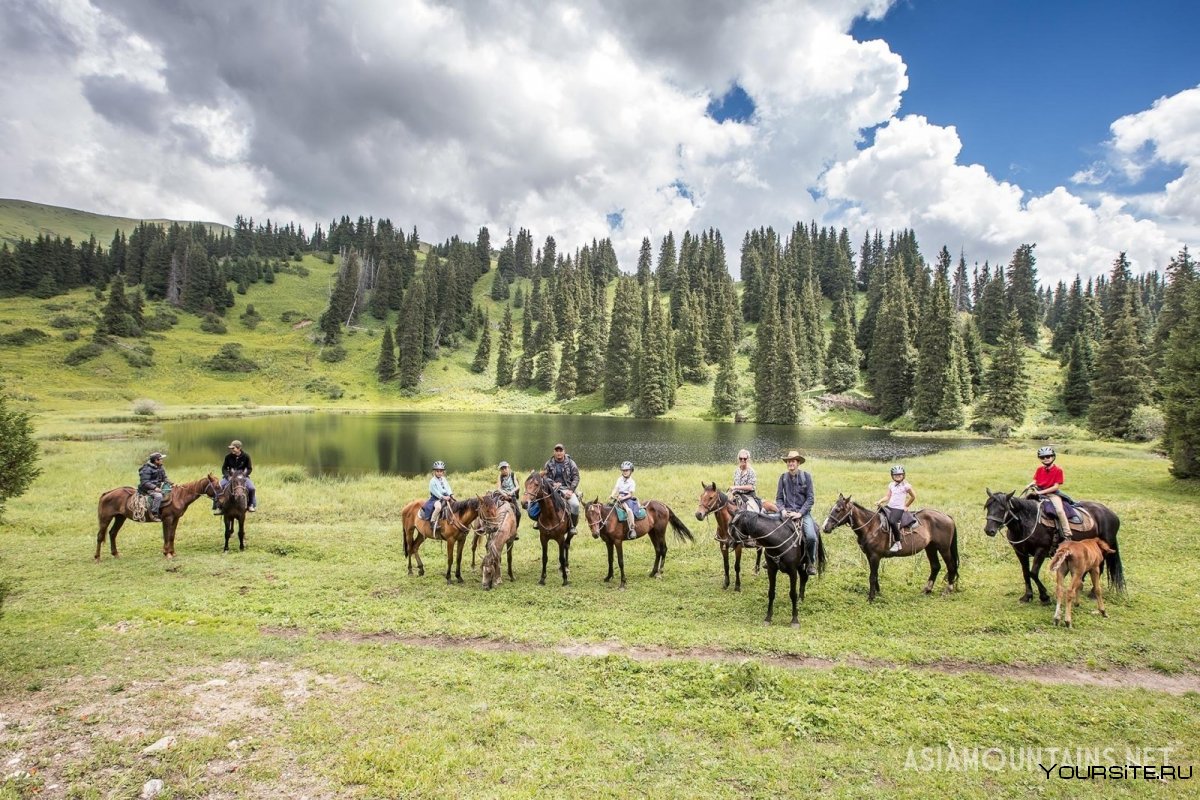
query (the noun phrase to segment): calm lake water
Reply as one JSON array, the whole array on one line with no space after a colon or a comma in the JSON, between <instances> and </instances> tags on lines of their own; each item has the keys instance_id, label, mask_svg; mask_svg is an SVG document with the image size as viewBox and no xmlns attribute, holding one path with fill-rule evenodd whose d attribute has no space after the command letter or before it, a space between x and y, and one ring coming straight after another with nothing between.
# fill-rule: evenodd
<instances>
[{"instance_id":1,"label":"calm lake water","mask_svg":"<svg viewBox=\"0 0 1200 800\"><path fill-rule=\"evenodd\" d=\"M296 463L315 475L349 475L371 473L412 475L428 473L433 460L445 460L450 474L494 467L501 460L508 460L517 472L541 466L552 454L553 445L560 440L582 468L611 468L628 458L641 467L680 463L717 463L731 466L740 447L751 450L754 462L770 462L793 446L809 457L855 460L896 461L941 450L979 446L983 442L972 440L892 437L887 431L742 424L688 420L649 420L582 416L383 412L357 415L321 413L174 422L163 425L171 466L219 466L233 438L242 440L255 465Z\"/></svg>"}]
</instances>

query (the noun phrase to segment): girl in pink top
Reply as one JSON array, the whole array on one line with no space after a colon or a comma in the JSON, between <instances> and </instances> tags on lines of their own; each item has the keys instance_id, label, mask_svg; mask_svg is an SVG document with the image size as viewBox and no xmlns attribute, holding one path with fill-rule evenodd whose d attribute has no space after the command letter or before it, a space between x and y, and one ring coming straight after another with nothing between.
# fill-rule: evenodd
<instances>
[{"instance_id":1,"label":"girl in pink top","mask_svg":"<svg viewBox=\"0 0 1200 800\"><path fill-rule=\"evenodd\" d=\"M916 525L917 520L907 509L915 500L915 493L911 485L906 481L904 467L900 465L891 467L892 482L888 485L885 496L877 501L877 505L883 507L889 522L894 541L889 552L898 553L903 548L900 536L902 528L910 528Z\"/></svg>"}]
</instances>

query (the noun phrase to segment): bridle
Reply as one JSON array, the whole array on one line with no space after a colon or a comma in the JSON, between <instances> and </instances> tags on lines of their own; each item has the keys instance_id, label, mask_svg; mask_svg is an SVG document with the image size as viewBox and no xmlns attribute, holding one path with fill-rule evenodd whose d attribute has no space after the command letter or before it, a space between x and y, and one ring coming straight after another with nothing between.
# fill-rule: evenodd
<instances>
[{"instance_id":1,"label":"bridle","mask_svg":"<svg viewBox=\"0 0 1200 800\"><path fill-rule=\"evenodd\" d=\"M706 507L703 502L703 495L697 508L704 509L702 519L706 519L709 515L725 509L734 504L733 498L728 496L716 489L716 501L711 508Z\"/></svg>"},{"instance_id":2,"label":"bridle","mask_svg":"<svg viewBox=\"0 0 1200 800\"><path fill-rule=\"evenodd\" d=\"M729 527L730 537L735 543L744 545L746 540L767 551L770 556L775 557L775 551L786 552L799 544L801 537L800 527L795 520L785 519L770 531L760 536L746 534L736 525L732 521ZM773 544L765 540L787 525L792 525L792 536L782 543L778 544ZM802 524L802 520L798 523Z\"/></svg>"},{"instance_id":3,"label":"bridle","mask_svg":"<svg viewBox=\"0 0 1200 800\"><path fill-rule=\"evenodd\" d=\"M997 524L997 527L1004 527L1006 531L1006 539L1012 545L1022 544L1032 538L1036 532L1037 526L1036 521L1029 533L1024 538L1017 540L1011 539L1011 529L1008 524L1011 522L1016 522L1021 525L1023 530L1023 524L1020 517L1013 511L1011 503L1011 498L1006 498L1004 503L1005 513L1002 518L997 518L990 515L986 515L986 521ZM995 496L989 494L989 499L995 499Z\"/></svg>"},{"instance_id":4,"label":"bridle","mask_svg":"<svg viewBox=\"0 0 1200 800\"><path fill-rule=\"evenodd\" d=\"M844 524L848 525L856 534L861 534L865 531L869 521L860 527L856 527L852 518L852 510L856 506L866 511L868 510L853 502L847 501L845 515L839 521L834 521L833 509L827 516L824 527L830 530Z\"/></svg>"},{"instance_id":5,"label":"bridle","mask_svg":"<svg viewBox=\"0 0 1200 800\"><path fill-rule=\"evenodd\" d=\"M595 522L592 522L589 518L589 526L594 534L599 535L602 529L607 528L608 521L616 511L617 504L613 502L607 514ZM603 509L606 504L597 502L589 504L585 510L598 506Z\"/></svg>"}]
</instances>

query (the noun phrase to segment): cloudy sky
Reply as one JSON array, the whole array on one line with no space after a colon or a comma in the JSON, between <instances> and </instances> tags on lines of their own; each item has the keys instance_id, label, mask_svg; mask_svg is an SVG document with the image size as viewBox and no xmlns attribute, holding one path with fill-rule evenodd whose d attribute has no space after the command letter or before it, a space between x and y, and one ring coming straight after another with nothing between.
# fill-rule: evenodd
<instances>
[{"instance_id":1,"label":"cloudy sky","mask_svg":"<svg viewBox=\"0 0 1200 800\"><path fill-rule=\"evenodd\" d=\"M0 0L0 195L118 215L231 221L236 214L322 224L341 214L384 216L432 241L490 226L494 242L517 225L558 239L560 252L611 235L628 270L642 237L716 225L725 236L733 268L744 230L766 224L785 230L798 220L848 226L856 246L867 229L914 227L928 258L943 244L971 261L1006 261L1021 242L1034 242L1043 280L1105 271L1124 249L1139 268L1161 268L1182 245L1200 243L1200 77L1191 40L1200 18L1192 3L1157 0L1136 4L1077 0L817 0L782 2L730 0L601 0L543 1L325 0Z\"/></svg>"}]
</instances>

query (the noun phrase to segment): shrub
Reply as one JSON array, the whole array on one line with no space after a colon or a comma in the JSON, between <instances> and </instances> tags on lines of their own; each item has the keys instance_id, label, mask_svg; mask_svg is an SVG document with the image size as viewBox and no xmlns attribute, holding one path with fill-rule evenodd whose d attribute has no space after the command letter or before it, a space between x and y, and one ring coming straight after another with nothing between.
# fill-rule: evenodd
<instances>
[{"instance_id":1,"label":"shrub","mask_svg":"<svg viewBox=\"0 0 1200 800\"><path fill-rule=\"evenodd\" d=\"M91 342L74 349L64 357L64 363L70 366L76 366L101 355L104 349L103 346L95 342Z\"/></svg>"},{"instance_id":2,"label":"shrub","mask_svg":"<svg viewBox=\"0 0 1200 800\"><path fill-rule=\"evenodd\" d=\"M201 330L209 333L218 334L224 334L228 331L224 322L214 314L210 314L206 315L200 326Z\"/></svg>"},{"instance_id":3,"label":"shrub","mask_svg":"<svg viewBox=\"0 0 1200 800\"><path fill-rule=\"evenodd\" d=\"M1016 425L1011 419L1004 417L980 417L971 422L970 428L972 431L999 439L1005 439L1011 436Z\"/></svg>"},{"instance_id":4,"label":"shrub","mask_svg":"<svg viewBox=\"0 0 1200 800\"><path fill-rule=\"evenodd\" d=\"M308 382L305 387L306 390L314 393L321 394L330 399L334 400L339 399L344 395L344 391L343 387L323 377L319 377Z\"/></svg>"},{"instance_id":5,"label":"shrub","mask_svg":"<svg viewBox=\"0 0 1200 800\"><path fill-rule=\"evenodd\" d=\"M236 343L229 343L222 346L218 352L204 363L208 368L215 371L241 373L251 372L259 369L258 365L250 359L244 357L241 352L241 345Z\"/></svg>"},{"instance_id":6,"label":"shrub","mask_svg":"<svg viewBox=\"0 0 1200 800\"><path fill-rule=\"evenodd\" d=\"M281 483L288 484L302 483L308 478L302 469L295 467L283 468L278 473L278 479Z\"/></svg>"},{"instance_id":7,"label":"shrub","mask_svg":"<svg viewBox=\"0 0 1200 800\"><path fill-rule=\"evenodd\" d=\"M300 320L304 318L304 314L301 312L293 310L287 310L281 314L280 318L283 323L290 324Z\"/></svg>"},{"instance_id":8,"label":"shrub","mask_svg":"<svg viewBox=\"0 0 1200 800\"><path fill-rule=\"evenodd\" d=\"M140 398L135 400L132 405L132 413L138 416L155 416L159 408L159 404L154 400L147 398Z\"/></svg>"},{"instance_id":9,"label":"shrub","mask_svg":"<svg viewBox=\"0 0 1200 800\"><path fill-rule=\"evenodd\" d=\"M7 406L7 398L0 383L0 515L2 515L6 501L22 494L42 471L36 466L39 450L28 414L9 410ZM6 582L2 591L7 592L11 585Z\"/></svg>"},{"instance_id":10,"label":"shrub","mask_svg":"<svg viewBox=\"0 0 1200 800\"><path fill-rule=\"evenodd\" d=\"M326 347L321 350L319 357L322 361L333 363L341 362L346 358L347 354L345 348L340 345L335 345L330 347Z\"/></svg>"},{"instance_id":11,"label":"shrub","mask_svg":"<svg viewBox=\"0 0 1200 800\"><path fill-rule=\"evenodd\" d=\"M1165 430L1165 418L1162 412L1156 407L1148 405L1140 405L1134 409L1129 426L1129 431L1126 438L1132 441L1147 442L1161 438Z\"/></svg>"},{"instance_id":12,"label":"shrub","mask_svg":"<svg viewBox=\"0 0 1200 800\"><path fill-rule=\"evenodd\" d=\"M49 319L49 326L59 329L65 329L77 327L77 320L69 315L63 314L59 314Z\"/></svg>"},{"instance_id":13,"label":"shrub","mask_svg":"<svg viewBox=\"0 0 1200 800\"><path fill-rule=\"evenodd\" d=\"M250 304L244 312L240 316L240 320L245 327L252 330L261 322L263 318L255 309L253 304Z\"/></svg>"},{"instance_id":14,"label":"shrub","mask_svg":"<svg viewBox=\"0 0 1200 800\"><path fill-rule=\"evenodd\" d=\"M130 366L137 368L143 368L153 366L153 361L152 356L153 350L147 346L146 348L128 349L123 349L120 351L122 356Z\"/></svg>"},{"instance_id":15,"label":"shrub","mask_svg":"<svg viewBox=\"0 0 1200 800\"><path fill-rule=\"evenodd\" d=\"M72 329L64 331L62 335L63 340L70 342L74 342L80 340L80 331Z\"/></svg>"},{"instance_id":16,"label":"shrub","mask_svg":"<svg viewBox=\"0 0 1200 800\"><path fill-rule=\"evenodd\" d=\"M158 311L154 316L146 318L143 325L144 330L149 331L164 331L168 330L178 323L178 316L166 311Z\"/></svg>"},{"instance_id":17,"label":"shrub","mask_svg":"<svg viewBox=\"0 0 1200 800\"><path fill-rule=\"evenodd\" d=\"M28 327L17 331L0 335L0 345L20 347L45 340L49 338L48 334L38 329Z\"/></svg>"}]
</instances>

